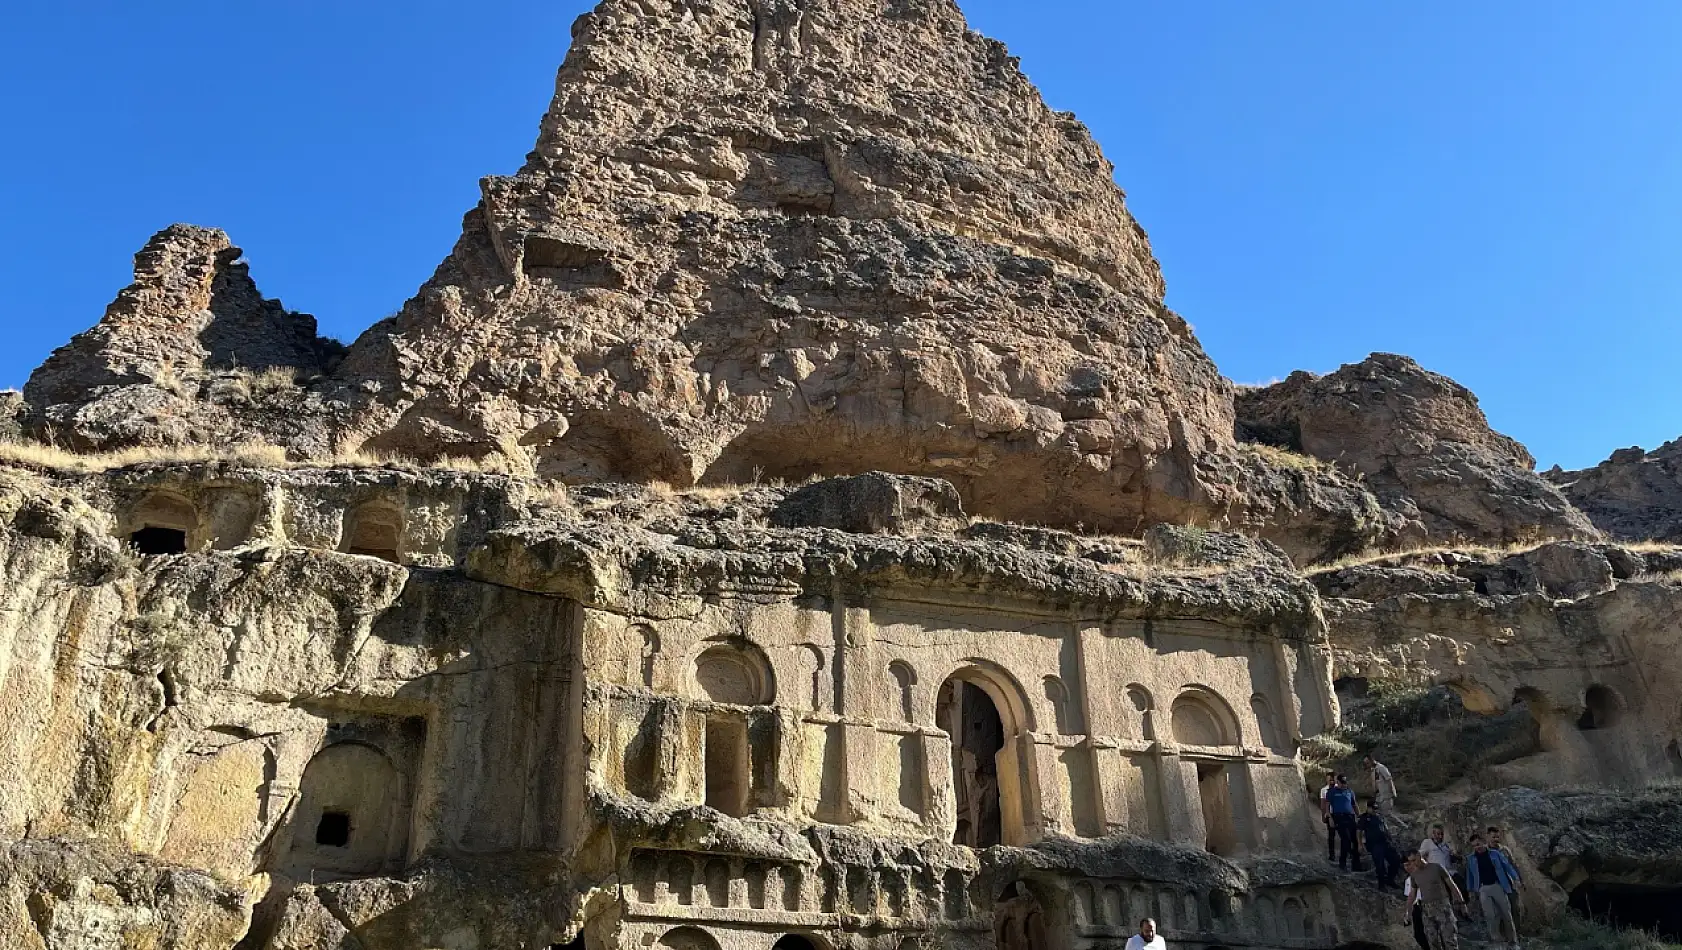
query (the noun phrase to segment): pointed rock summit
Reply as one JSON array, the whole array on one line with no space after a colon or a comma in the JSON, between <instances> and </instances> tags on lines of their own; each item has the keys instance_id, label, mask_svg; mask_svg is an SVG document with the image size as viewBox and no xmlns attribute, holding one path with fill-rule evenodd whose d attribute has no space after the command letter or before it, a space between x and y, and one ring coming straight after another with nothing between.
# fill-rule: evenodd
<instances>
[{"instance_id":1,"label":"pointed rock summit","mask_svg":"<svg viewBox=\"0 0 1682 950\"><path fill-rule=\"evenodd\" d=\"M261 298L226 235L181 225L159 234L138 257L136 279L97 326L54 355L29 382L23 423L35 434L86 448L269 441L299 460L330 462L349 453L499 461L515 472L568 481L662 481L678 486L885 472L949 480L972 515L1132 535L1161 522L1243 529L1274 541L1299 561L1439 536L1484 539L1593 536L1594 528L1531 470L1523 449L1489 433L1469 394L1412 366L1347 382L1396 396L1345 407L1345 372L1311 385L1299 380L1238 400L1182 319L1164 306L1161 270L1093 138L1071 115L1050 110L1001 44L971 32L951 0L606 0L578 21L534 150L518 175L486 179L457 246L412 300L364 333L340 362L309 319ZM1419 416L1391 433L1384 407Z\"/></svg>"},{"instance_id":2,"label":"pointed rock summit","mask_svg":"<svg viewBox=\"0 0 1682 950\"><path fill-rule=\"evenodd\" d=\"M134 282L120 293L98 324L56 351L31 375L23 394L36 416L36 427L77 448L94 449L226 440L242 441L234 424L210 425L210 407L198 402L210 377L218 373L259 374L277 369L302 378L323 374L338 357L343 346L318 337L315 318L286 310L278 301L263 298L251 278L241 250L221 231L177 223L153 236L135 257Z\"/></svg>"},{"instance_id":3,"label":"pointed rock summit","mask_svg":"<svg viewBox=\"0 0 1682 950\"><path fill-rule=\"evenodd\" d=\"M1181 319L1163 307L1161 273L1099 149L1079 121L1049 109L1000 44L972 33L949 0L761 0L730 2L610 0L579 21L535 150L518 176L490 179L454 253L407 308L355 344L344 374L379 386L347 420L350 441L406 455L502 453L526 458L539 473L571 479L656 479L680 484L887 470L951 478L978 512L1125 528L1216 506L1196 459L1232 448L1231 392Z\"/></svg>"}]
</instances>

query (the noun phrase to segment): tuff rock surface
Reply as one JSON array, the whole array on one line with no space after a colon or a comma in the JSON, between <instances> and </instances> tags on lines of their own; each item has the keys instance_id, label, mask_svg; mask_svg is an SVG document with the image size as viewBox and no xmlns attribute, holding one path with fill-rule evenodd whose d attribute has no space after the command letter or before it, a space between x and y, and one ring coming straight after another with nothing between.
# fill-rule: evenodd
<instances>
[{"instance_id":1,"label":"tuff rock surface","mask_svg":"<svg viewBox=\"0 0 1682 950\"><path fill-rule=\"evenodd\" d=\"M1621 449L1593 468L1572 472L1554 469L1544 475L1601 530L1612 537L1630 541L1654 540L1668 542L1682 541L1682 440L1671 441L1649 453L1638 447Z\"/></svg>"},{"instance_id":2,"label":"tuff rock surface","mask_svg":"<svg viewBox=\"0 0 1682 950\"><path fill-rule=\"evenodd\" d=\"M368 950L659 947L668 950L1072 950L1121 945L1140 916L1155 916L1173 946L1303 950L1412 945L1393 897L1327 868L1307 767L1387 758L1403 790L1391 830L1405 843L1434 821L1508 824L1532 909L1552 912L1586 887L1680 887L1669 836L1638 833L1676 810L1662 783L1682 773L1681 549L1601 540L1676 539L1682 519L1674 445L1540 478L1526 449L1492 430L1470 391L1397 355L1238 392L1164 303L1162 275L1098 147L1074 117L1048 109L1001 45L969 32L951 0L606 0L579 21L536 147L516 176L486 179L457 246L415 297L344 350L258 290L226 234L178 224L154 236L106 316L0 400L0 787L0 943L37 950ZM267 464L170 462L171 451L254 442L282 448ZM77 451L144 448L121 458L66 457L29 440Z\"/></svg>"},{"instance_id":3,"label":"tuff rock surface","mask_svg":"<svg viewBox=\"0 0 1682 950\"><path fill-rule=\"evenodd\" d=\"M238 249L222 231L176 224L154 236L135 257L135 282L120 293L98 324L52 354L32 375L24 390L38 432L79 449L105 449L138 445L208 444L266 436L271 428L284 424L280 403L251 413L249 384L240 380L265 371L283 371L289 388L293 378L318 377L335 363L343 346L317 336L315 320L261 296Z\"/></svg>"},{"instance_id":4,"label":"tuff rock surface","mask_svg":"<svg viewBox=\"0 0 1682 950\"><path fill-rule=\"evenodd\" d=\"M1286 470L1234 446L1232 392L1181 319L1163 306L1161 273L1096 144L1074 117L1049 110L1000 44L969 32L953 3L844 0L739 4L610 0L580 20L537 146L517 176L489 179L453 253L402 311L363 334L339 368L308 320L260 299L223 234L178 226L156 236L137 261L137 279L98 326L55 355L27 388L35 434L83 447L267 440L314 461L346 452L501 459L516 470L573 481L660 480L679 485L884 470L951 480L971 511L992 517L1133 533L1157 521L1194 522L1263 532L1304 558L1342 555L1387 536L1368 493L1328 469ZM239 367L294 366L299 385L254 388L231 370L230 344L248 354Z\"/></svg>"},{"instance_id":5,"label":"tuff rock surface","mask_svg":"<svg viewBox=\"0 0 1682 950\"><path fill-rule=\"evenodd\" d=\"M1506 542L1552 538L1595 538L1597 530L1558 490L1534 472L1534 459L1521 444L1492 430L1471 391L1401 355L1375 354L1322 377L1299 371L1280 383L1239 393L1237 401L1240 436L1246 439L1299 451L1359 474L1385 507L1404 521L1399 540L1406 545L1433 542Z\"/></svg>"}]
</instances>

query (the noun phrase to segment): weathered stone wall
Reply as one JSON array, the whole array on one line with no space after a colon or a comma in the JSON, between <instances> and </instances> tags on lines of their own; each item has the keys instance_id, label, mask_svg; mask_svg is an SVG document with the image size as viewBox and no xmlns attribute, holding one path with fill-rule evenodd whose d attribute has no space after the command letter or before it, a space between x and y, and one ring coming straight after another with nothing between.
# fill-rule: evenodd
<instances>
[{"instance_id":1,"label":"weathered stone wall","mask_svg":"<svg viewBox=\"0 0 1682 950\"><path fill-rule=\"evenodd\" d=\"M162 913L176 914L164 945L217 945L216 928L248 934L247 946L399 946L457 931L472 947L553 943L583 934L587 947L666 938L681 920L725 944L768 947L782 932L846 945L896 947L903 938L993 947L1012 913L1065 933L1079 914L1095 940L1118 925L1097 902L1104 888L1151 880L1190 935L1252 932L1328 945L1336 934L1328 898L1305 878L1300 896L1209 857L1219 874L1237 875L1223 888L1186 891L1165 857L1218 851L1244 862L1313 846L1294 751L1302 729L1320 730L1336 715L1313 589L1283 573L1277 554L1212 536L1099 552L1104 557L1215 558L1164 575L983 541L742 525L755 541L731 554L713 522L688 509L622 507L612 524L506 479L374 472L145 467L83 478L7 473L0 482L0 563L15 582L5 595L0 740L23 767L0 778L0 837L18 842L7 885L21 904L57 901L54 921L91 915L136 940ZM174 909L98 882L127 868L191 868L209 907ZM341 525L372 504L396 513L401 530L394 562L349 552ZM952 755L971 708L948 698L965 691L997 715L997 749ZM1158 841L1149 873L1113 857L1051 857L1055 841L1107 855L1125 841ZM181 552L136 554L129 539L153 528L180 532ZM50 839L95 863L71 876L30 843ZM952 844L964 821L997 823L981 850ZM24 946L78 948L47 919ZM1010 896L1015 881L1028 881L1032 906Z\"/></svg>"},{"instance_id":2,"label":"weathered stone wall","mask_svg":"<svg viewBox=\"0 0 1682 950\"><path fill-rule=\"evenodd\" d=\"M271 874L270 898L283 898L287 883L398 873L425 854L563 853L576 830L583 785L578 779L576 621L561 601L468 582L457 574L417 574L380 560L271 544L240 544L234 550L158 557L128 554L108 531L119 519L93 510L77 497L128 498L121 476L94 490L67 494L35 478L7 474L0 486L6 520L0 554L9 581L0 612L0 742L12 767L0 775L0 838L101 840L119 850L212 874L260 898L254 874ZM214 487L184 495L199 500L233 489ZM111 914L145 924L147 914L113 909Z\"/></svg>"}]
</instances>

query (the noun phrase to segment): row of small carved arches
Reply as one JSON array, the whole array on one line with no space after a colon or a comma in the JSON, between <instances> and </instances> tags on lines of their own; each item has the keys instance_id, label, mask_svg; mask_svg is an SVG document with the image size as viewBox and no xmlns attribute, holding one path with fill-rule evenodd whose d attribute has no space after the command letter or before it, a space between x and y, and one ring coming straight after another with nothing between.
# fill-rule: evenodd
<instances>
[{"instance_id":1,"label":"row of small carved arches","mask_svg":"<svg viewBox=\"0 0 1682 950\"><path fill-rule=\"evenodd\" d=\"M698 898L705 905L722 908L732 906L730 884L732 880L744 880L744 907L754 909L801 910L804 871L800 868L754 861L741 862L734 866L725 858L670 854L660 857L644 852L632 857L631 874L636 900L646 904L670 902L685 906L695 904ZM666 884L665 894L661 894L658 884Z\"/></svg>"},{"instance_id":2,"label":"row of small carved arches","mask_svg":"<svg viewBox=\"0 0 1682 950\"><path fill-rule=\"evenodd\" d=\"M1313 939L1326 937L1314 908L1314 895L1295 895L1278 898L1270 893L1257 896L1246 911L1242 898L1221 890L1198 892L1168 888L1152 889L1141 885L1095 884L1083 881L1073 886L1075 922L1080 928L1101 931L1130 932L1138 920L1151 916L1164 931L1227 933L1253 929L1270 938Z\"/></svg>"},{"instance_id":3,"label":"row of small carved arches","mask_svg":"<svg viewBox=\"0 0 1682 950\"><path fill-rule=\"evenodd\" d=\"M662 950L718 950L720 944L705 928L686 924L669 931L661 937L658 947ZM802 933L781 935L777 937L767 936L769 950L830 950L831 944L815 934ZM902 938L895 946L895 950L925 950L924 938L913 936Z\"/></svg>"},{"instance_id":4,"label":"row of small carved arches","mask_svg":"<svg viewBox=\"0 0 1682 950\"><path fill-rule=\"evenodd\" d=\"M633 857L630 872L636 901L646 904L669 902L688 907L698 902L717 908L802 910L810 898L804 893L806 871L798 867L677 853L660 856L644 851ZM937 883L933 874L851 867L844 870L844 887L829 886L821 899L826 912L835 912L838 892L843 892L850 912L868 916L967 919L975 915L968 877L956 869L948 870ZM744 884L733 900L731 882L739 879Z\"/></svg>"}]
</instances>

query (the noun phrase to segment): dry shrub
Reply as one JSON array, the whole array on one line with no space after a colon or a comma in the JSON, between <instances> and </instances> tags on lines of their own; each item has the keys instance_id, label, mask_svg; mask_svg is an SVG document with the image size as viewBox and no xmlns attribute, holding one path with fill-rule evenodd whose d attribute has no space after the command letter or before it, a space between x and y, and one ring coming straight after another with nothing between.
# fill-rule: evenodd
<instances>
[{"instance_id":1,"label":"dry shrub","mask_svg":"<svg viewBox=\"0 0 1682 950\"><path fill-rule=\"evenodd\" d=\"M171 363L165 362L160 365L152 380L153 386L182 398L188 398L188 385L175 366Z\"/></svg>"},{"instance_id":2,"label":"dry shrub","mask_svg":"<svg viewBox=\"0 0 1682 950\"><path fill-rule=\"evenodd\" d=\"M1263 443L1244 443L1239 446L1239 452L1253 455L1276 468L1300 471L1331 471L1336 468L1330 463L1306 454Z\"/></svg>"},{"instance_id":3,"label":"dry shrub","mask_svg":"<svg viewBox=\"0 0 1682 950\"><path fill-rule=\"evenodd\" d=\"M294 390L298 388L299 371L292 367L271 367L250 373L247 377L252 394L259 396L269 395Z\"/></svg>"}]
</instances>

